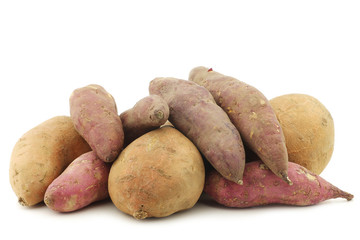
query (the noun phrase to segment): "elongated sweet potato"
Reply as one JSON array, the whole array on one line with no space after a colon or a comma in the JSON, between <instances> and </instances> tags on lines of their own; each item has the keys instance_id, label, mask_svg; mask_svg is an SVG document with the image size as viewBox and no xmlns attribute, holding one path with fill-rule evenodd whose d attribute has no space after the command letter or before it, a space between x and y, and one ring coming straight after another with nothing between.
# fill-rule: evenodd
<instances>
[{"instance_id":1,"label":"elongated sweet potato","mask_svg":"<svg viewBox=\"0 0 360 240\"><path fill-rule=\"evenodd\" d=\"M227 180L214 170L208 173L206 177L206 181L204 191L217 202L222 205L230 207L242 208L251 207L262 205L274 204L295 205L302 206L313 205L326 200L336 198L344 198L350 201L354 196L336 187L319 176L311 172L305 168L295 163L289 162L288 171L289 176L292 180L293 184L289 185L275 176L266 166L262 161L258 160L250 163L246 163L243 180L245 184L239 185Z\"/></svg>"},{"instance_id":2,"label":"elongated sweet potato","mask_svg":"<svg viewBox=\"0 0 360 240\"><path fill-rule=\"evenodd\" d=\"M288 177L287 173L288 155L286 147L284 135L275 113L266 97L257 89L232 77L226 76L205 67L197 67L192 70L189 75L189 80L194 82L208 89L214 98L217 104L222 107L238 130L245 145L249 147L253 152L257 154L266 165L278 176L290 184L291 180Z\"/></svg>"},{"instance_id":3,"label":"elongated sweet potato","mask_svg":"<svg viewBox=\"0 0 360 240\"><path fill-rule=\"evenodd\" d=\"M143 98L138 101L132 108L125 111L120 114L120 117L123 125L125 141L124 139L124 148L134 140L144 134L159 127L164 124L167 120L169 116L169 108L166 102L160 96L156 95L151 95Z\"/></svg>"},{"instance_id":4,"label":"elongated sweet potato","mask_svg":"<svg viewBox=\"0 0 360 240\"><path fill-rule=\"evenodd\" d=\"M21 137L15 145L11 156L9 173L10 177L10 182L13 190L17 196L20 204L26 206L32 206L43 201L45 192L47 188L54 179L59 176L66 167L76 158L82 154L91 150L90 146L87 143L78 133L74 127L70 117L66 116L57 116L45 121L27 132Z\"/></svg>"},{"instance_id":5,"label":"elongated sweet potato","mask_svg":"<svg viewBox=\"0 0 360 240\"><path fill-rule=\"evenodd\" d=\"M151 94L159 95L168 103L170 111L169 121L179 130L193 142L208 161L226 178L230 180L241 184L242 174L243 174L245 161L244 147L238 131L232 123L227 115L215 102L209 91L193 82L174 78L156 78L150 82L149 90Z\"/></svg>"},{"instance_id":6,"label":"elongated sweet potato","mask_svg":"<svg viewBox=\"0 0 360 240\"><path fill-rule=\"evenodd\" d=\"M69 212L81 209L90 204L97 201L103 200L109 197L108 190L108 177L110 169L110 164L105 162L98 158L94 151L90 151L81 155L77 158L50 184L45 193L44 201L47 206L53 210L61 212Z\"/></svg>"},{"instance_id":7,"label":"elongated sweet potato","mask_svg":"<svg viewBox=\"0 0 360 240\"><path fill-rule=\"evenodd\" d=\"M75 128L79 133L89 144L92 149L97 155L101 159L106 162L111 162L116 159L122 149L124 141L124 135L122 123L117 111L115 100L103 87L95 84L93 84L80 88L74 90L69 99L70 105L70 115L73 121Z\"/></svg>"},{"instance_id":8,"label":"elongated sweet potato","mask_svg":"<svg viewBox=\"0 0 360 240\"><path fill-rule=\"evenodd\" d=\"M181 133L177 130L169 126L165 126L147 133L138 138L125 148L111 167L109 178L109 192L111 199L117 208L125 213L130 215L137 219L142 219L152 217L165 217L180 211L192 208L198 200L203 190L205 178L205 173L203 161L200 153L193 143Z\"/></svg>"}]
</instances>

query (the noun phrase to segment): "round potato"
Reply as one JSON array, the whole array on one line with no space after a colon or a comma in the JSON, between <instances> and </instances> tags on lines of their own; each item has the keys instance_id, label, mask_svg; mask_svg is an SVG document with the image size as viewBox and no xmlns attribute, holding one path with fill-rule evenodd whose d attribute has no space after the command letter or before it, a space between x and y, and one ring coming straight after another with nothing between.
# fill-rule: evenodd
<instances>
[{"instance_id":1,"label":"round potato","mask_svg":"<svg viewBox=\"0 0 360 240\"><path fill-rule=\"evenodd\" d=\"M26 206L32 206L43 201L45 192L47 188L55 178L57 178L70 163L76 158L82 154L91 150L90 146L87 143L78 133L75 129L71 118L67 116L56 116L40 124L27 132L18 140L13 149L11 157L9 173L10 182L13 190L17 196L20 204Z\"/></svg>"},{"instance_id":2,"label":"round potato","mask_svg":"<svg viewBox=\"0 0 360 240\"><path fill-rule=\"evenodd\" d=\"M182 210L192 208L198 200L203 190L205 178L205 173L203 161L200 153L192 142L185 137L182 133L172 127L163 127L147 133L134 141L124 149L118 158L113 164L110 171L108 188L111 199L117 208L125 213L130 215L137 219L142 219L152 217L165 217Z\"/></svg>"},{"instance_id":3,"label":"round potato","mask_svg":"<svg viewBox=\"0 0 360 240\"><path fill-rule=\"evenodd\" d=\"M276 113L278 119L284 132L289 157L289 161L296 163L308 169L314 173L319 175L324 170L331 158L334 147L334 124L332 116L322 103L314 97L304 94L287 94L271 99L270 102Z\"/></svg>"}]
</instances>

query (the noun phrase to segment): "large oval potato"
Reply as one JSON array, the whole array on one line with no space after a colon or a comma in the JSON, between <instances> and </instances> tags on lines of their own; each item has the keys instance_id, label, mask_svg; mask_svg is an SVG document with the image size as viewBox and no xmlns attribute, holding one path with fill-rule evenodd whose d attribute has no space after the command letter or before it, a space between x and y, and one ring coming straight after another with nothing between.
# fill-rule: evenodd
<instances>
[{"instance_id":1,"label":"large oval potato","mask_svg":"<svg viewBox=\"0 0 360 240\"><path fill-rule=\"evenodd\" d=\"M18 140L13 149L10 162L10 168L9 172L10 182L13 190L17 196L20 204L26 206L31 206L43 201L45 192L47 188L54 179L59 176L66 167L76 158L82 154L91 150L90 147L82 137L76 131L69 116L56 116L40 124L27 132Z\"/></svg>"},{"instance_id":2,"label":"large oval potato","mask_svg":"<svg viewBox=\"0 0 360 240\"><path fill-rule=\"evenodd\" d=\"M112 165L109 176L109 190L110 198L118 209L138 219L142 219L150 217L164 217L179 211L192 208L198 200L203 190L205 178L204 164L200 153L192 142L176 129L168 126L147 133L140 137L134 141L124 149L118 158Z\"/></svg>"},{"instance_id":3,"label":"large oval potato","mask_svg":"<svg viewBox=\"0 0 360 240\"><path fill-rule=\"evenodd\" d=\"M318 175L325 169L331 158L334 147L334 123L331 114L319 100L311 96L304 94L288 94L276 97L270 100L270 102L276 114L284 133L290 162L296 163L308 169Z\"/></svg>"}]
</instances>

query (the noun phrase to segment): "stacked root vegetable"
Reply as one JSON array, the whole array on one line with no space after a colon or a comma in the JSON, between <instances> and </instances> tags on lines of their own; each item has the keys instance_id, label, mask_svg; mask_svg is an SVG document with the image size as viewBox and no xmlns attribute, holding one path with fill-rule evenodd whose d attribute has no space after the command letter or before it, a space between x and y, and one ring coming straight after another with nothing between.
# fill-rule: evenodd
<instances>
[{"instance_id":1,"label":"stacked root vegetable","mask_svg":"<svg viewBox=\"0 0 360 240\"><path fill-rule=\"evenodd\" d=\"M95 202L109 198L119 210L136 218L163 217L191 208L196 204L203 193L208 195L217 203L228 207L243 208L271 204L280 204L308 206L333 198L353 199L353 195L341 190L319 176L330 160L334 146L334 124L330 113L316 98L303 94L288 94L269 100L257 89L235 78L224 75L205 67L198 67L191 70L188 80L172 78L156 78L149 83L149 95L139 100L133 107L119 114L114 97L101 86L93 84L74 90L70 97L70 116L56 116L40 124L23 135L14 146L10 163L10 183L21 205L30 206L43 202L51 209L61 212L72 212L83 208Z\"/></svg>"}]
</instances>

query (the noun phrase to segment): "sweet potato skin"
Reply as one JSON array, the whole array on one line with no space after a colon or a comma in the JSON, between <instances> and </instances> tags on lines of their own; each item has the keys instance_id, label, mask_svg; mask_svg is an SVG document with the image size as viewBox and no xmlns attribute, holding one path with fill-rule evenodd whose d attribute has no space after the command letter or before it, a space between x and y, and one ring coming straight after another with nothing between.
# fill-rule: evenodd
<instances>
[{"instance_id":1,"label":"sweet potato skin","mask_svg":"<svg viewBox=\"0 0 360 240\"><path fill-rule=\"evenodd\" d=\"M70 117L66 116L57 116L47 120L26 132L17 142L14 147L11 156L9 173L10 181L13 190L17 196L20 204L26 206L33 206L43 201L45 192L47 188L54 179L59 176L66 167L76 158L82 154L91 150L90 146L87 143L78 133L74 127Z\"/></svg>"},{"instance_id":2,"label":"sweet potato skin","mask_svg":"<svg viewBox=\"0 0 360 240\"><path fill-rule=\"evenodd\" d=\"M71 95L69 100L70 106L70 115L73 121L75 128L84 138L89 144L93 151L97 154L99 158L106 162L111 162L116 159L122 149L124 141L124 135L122 123L117 111L115 100L101 85L91 84L90 85L80 88L74 90Z\"/></svg>"},{"instance_id":3,"label":"sweet potato skin","mask_svg":"<svg viewBox=\"0 0 360 240\"><path fill-rule=\"evenodd\" d=\"M123 150L119 157L113 164L110 171L109 180L109 191L110 197L117 208L123 212L132 216L137 219L141 219L153 217L165 217L177 212L188 209L193 207L199 198L203 190L205 178L205 173L203 161L200 153L191 141L177 130L169 126L165 126L158 129L148 132L135 140Z\"/></svg>"},{"instance_id":4,"label":"sweet potato skin","mask_svg":"<svg viewBox=\"0 0 360 240\"><path fill-rule=\"evenodd\" d=\"M294 162L306 168L314 173L319 175L323 171L330 161L334 148L334 121L328 109L317 99L306 94L285 94L271 99L270 102L275 112L284 132L289 159L289 161Z\"/></svg>"},{"instance_id":5,"label":"sweet potato skin","mask_svg":"<svg viewBox=\"0 0 360 240\"><path fill-rule=\"evenodd\" d=\"M294 184L289 185L275 176L266 166L261 160L246 163L243 181L244 185L239 185L227 180L214 170L207 173L204 191L217 202L222 205L229 207L242 208L252 207L261 205L278 204L304 206L313 205L329 199L338 198L344 198L348 200L352 199L353 195L343 191L336 187L319 176L311 172L305 168L295 163L289 162L288 173Z\"/></svg>"},{"instance_id":6,"label":"sweet potato skin","mask_svg":"<svg viewBox=\"0 0 360 240\"><path fill-rule=\"evenodd\" d=\"M256 88L238 80L232 77L226 76L205 67L196 67L189 73L189 80L207 88L214 98L216 102L227 114L239 132L244 144L250 148L275 174L290 183L287 173L288 155L283 132L275 113L266 97Z\"/></svg>"},{"instance_id":7,"label":"sweet potato skin","mask_svg":"<svg viewBox=\"0 0 360 240\"><path fill-rule=\"evenodd\" d=\"M168 103L170 110L169 121L180 131L193 142L208 161L225 177L230 180L241 184L242 175L244 170L245 158L244 147L239 133L226 114L216 103L208 90L192 82L180 79L172 78L156 78L150 82L149 90L151 94L159 95Z\"/></svg>"},{"instance_id":8,"label":"sweet potato skin","mask_svg":"<svg viewBox=\"0 0 360 240\"><path fill-rule=\"evenodd\" d=\"M108 191L108 177L110 169L110 164L105 162L98 158L94 151L90 151L81 155L77 158L50 184L45 193L44 200L45 204L54 211L63 212L70 212L78 210L94 202L106 199L109 196Z\"/></svg>"},{"instance_id":9,"label":"sweet potato skin","mask_svg":"<svg viewBox=\"0 0 360 240\"><path fill-rule=\"evenodd\" d=\"M134 140L144 134L159 127L165 123L168 119L169 115L169 107L164 99L157 95L149 95L139 100L132 108L125 111L120 114L120 117L123 125L125 141L124 139L124 148Z\"/></svg>"}]
</instances>

